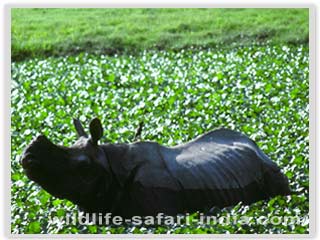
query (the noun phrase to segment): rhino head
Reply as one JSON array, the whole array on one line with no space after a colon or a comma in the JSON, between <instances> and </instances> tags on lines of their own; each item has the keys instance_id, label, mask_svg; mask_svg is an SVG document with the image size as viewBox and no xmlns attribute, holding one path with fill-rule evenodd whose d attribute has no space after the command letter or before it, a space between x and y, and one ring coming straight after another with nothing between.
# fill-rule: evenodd
<instances>
[{"instance_id":1,"label":"rhino head","mask_svg":"<svg viewBox=\"0 0 320 240\"><path fill-rule=\"evenodd\" d=\"M112 181L112 176L106 155L102 147L98 145L98 140L102 137L103 131L100 120L96 118L91 121L89 126L90 130L90 137L86 134L79 120L74 120L74 125L80 138L71 147L67 147L53 144L46 136L40 135L33 140L26 148L21 159L22 166L28 178L39 184L44 189L55 197L68 199L81 206L87 206L96 205L100 202L104 202L104 194L109 187Z\"/></svg>"}]
</instances>

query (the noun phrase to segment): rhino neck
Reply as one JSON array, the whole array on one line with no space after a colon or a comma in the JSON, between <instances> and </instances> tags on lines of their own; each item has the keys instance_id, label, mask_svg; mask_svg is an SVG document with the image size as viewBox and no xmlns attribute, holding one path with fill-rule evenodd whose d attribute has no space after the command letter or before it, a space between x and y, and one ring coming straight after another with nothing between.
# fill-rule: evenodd
<instances>
[{"instance_id":1,"label":"rhino neck","mask_svg":"<svg viewBox=\"0 0 320 240\"><path fill-rule=\"evenodd\" d=\"M131 144L108 144L104 145L100 145L104 151L107 158L108 164L112 173L112 174L122 188L125 186L128 180L132 174L139 164L137 160L134 155L135 155L133 150Z\"/></svg>"}]
</instances>

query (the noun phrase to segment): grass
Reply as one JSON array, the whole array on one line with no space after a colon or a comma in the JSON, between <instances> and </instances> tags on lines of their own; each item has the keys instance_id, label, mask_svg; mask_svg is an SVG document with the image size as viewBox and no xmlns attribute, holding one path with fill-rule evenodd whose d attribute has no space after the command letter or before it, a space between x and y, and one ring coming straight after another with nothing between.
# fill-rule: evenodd
<instances>
[{"instance_id":1,"label":"grass","mask_svg":"<svg viewBox=\"0 0 320 240\"><path fill-rule=\"evenodd\" d=\"M132 53L147 49L180 49L192 46L213 47L217 45L247 45L253 42L261 42L270 41L276 43L291 43L296 44L308 42L308 9L43 9L19 9L12 9L12 60L17 61L37 57L73 55L82 52L103 54L108 54L128 52Z\"/></svg>"}]
</instances>

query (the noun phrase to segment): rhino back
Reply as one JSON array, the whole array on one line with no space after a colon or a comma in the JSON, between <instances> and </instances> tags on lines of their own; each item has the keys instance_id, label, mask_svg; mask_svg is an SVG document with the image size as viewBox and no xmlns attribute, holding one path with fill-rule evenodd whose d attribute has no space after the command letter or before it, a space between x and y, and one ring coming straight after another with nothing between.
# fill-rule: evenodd
<instances>
[{"instance_id":1,"label":"rhino back","mask_svg":"<svg viewBox=\"0 0 320 240\"><path fill-rule=\"evenodd\" d=\"M179 182L183 189L188 206L192 209L198 205L219 206L227 206L235 204L240 201L250 203L267 197L271 194L266 187L265 177L268 172L279 177L280 184L287 186L286 178L282 174L276 164L271 161L258 147L255 143L243 134L233 131L225 129L219 129L208 133L199 137L191 142L171 148L165 147L161 147L161 154L170 172ZM274 184L270 181L268 184Z\"/></svg>"}]
</instances>

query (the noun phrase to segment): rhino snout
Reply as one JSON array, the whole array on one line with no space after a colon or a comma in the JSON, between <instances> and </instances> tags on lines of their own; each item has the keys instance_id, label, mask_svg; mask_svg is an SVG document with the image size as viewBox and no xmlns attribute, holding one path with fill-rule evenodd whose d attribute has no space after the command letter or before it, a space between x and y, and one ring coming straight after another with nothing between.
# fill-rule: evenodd
<instances>
[{"instance_id":1,"label":"rhino snout","mask_svg":"<svg viewBox=\"0 0 320 240\"><path fill-rule=\"evenodd\" d=\"M39 166L40 163L39 162L35 157L34 155L30 153L27 153L22 157L21 162L22 166L24 169L28 169L36 166Z\"/></svg>"},{"instance_id":2,"label":"rhino snout","mask_svg":"<svg viewBox=\"0 0 320 240\"><path fill-rule=\"evenodd\" d=\"M30 169L36 167L40 167L40 160L46 155L48 150L52 149L53 145L48 138L43 135L39 135L27 146L24 152L20 161L21 164L24 169Z\"/></svg>"}]
</instances>

